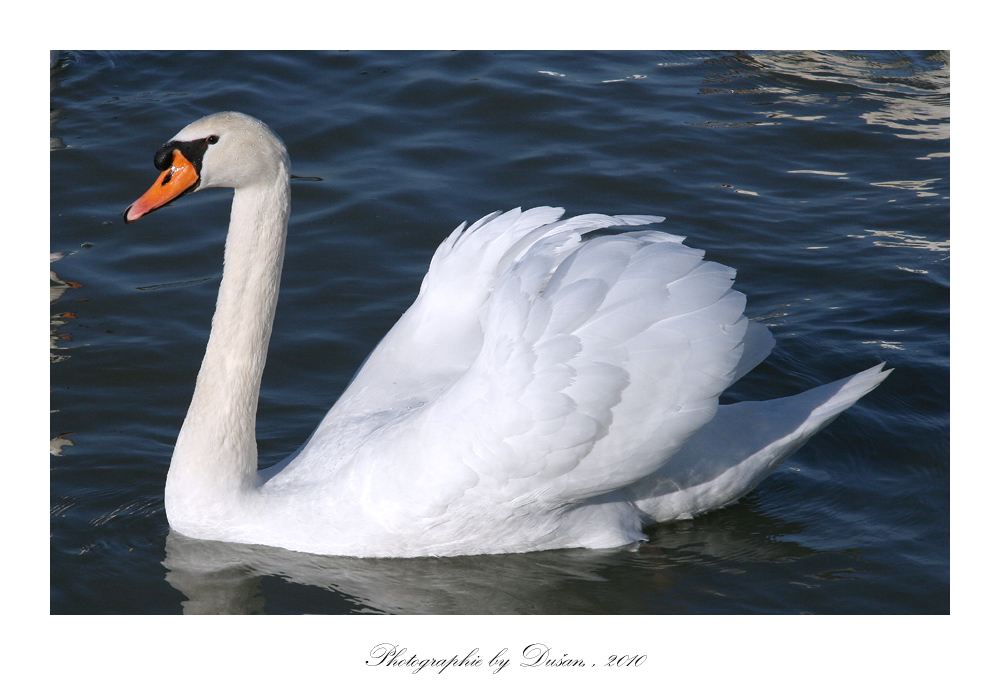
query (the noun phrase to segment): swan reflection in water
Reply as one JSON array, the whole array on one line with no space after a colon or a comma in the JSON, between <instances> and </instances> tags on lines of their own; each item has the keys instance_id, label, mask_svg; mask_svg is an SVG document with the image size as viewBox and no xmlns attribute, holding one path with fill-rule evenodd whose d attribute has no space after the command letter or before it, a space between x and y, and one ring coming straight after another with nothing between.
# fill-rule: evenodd
<instances>
[{"instance_id":1,"label":"swan reflection in water","mask_svg":"<svg viewBox=\"0 0 1000 700\"><path fill-rule=\"evenodd\" d=\"M739 504L698 519L669 524L653 529L650 543L612 550L567 549L518 554L380 559L312 555L272 547L193 539L171 531L166 538L166 580L187 599L182 604L184 614L247 614L285 611L278 591L263 583L268 576L315 589L312 593L296 587L289 605L296 612L420 614L639 614L702 611L691 608L693 589L699 598L719 585L719 576L742 575L741 567L798 560L814 555L817 551L794 542L774 539L801 531L805 526L757 513L751 505Z\"/></svg>"}]
</instances>

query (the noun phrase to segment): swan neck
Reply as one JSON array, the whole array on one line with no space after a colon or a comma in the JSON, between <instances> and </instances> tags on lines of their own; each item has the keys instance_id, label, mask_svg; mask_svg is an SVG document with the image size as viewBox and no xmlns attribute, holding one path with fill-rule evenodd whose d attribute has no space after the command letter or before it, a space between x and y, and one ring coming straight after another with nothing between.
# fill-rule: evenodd
<instances>
[{"instance_id":1,"label":"swan neck","mask_svg":"<svg viewBox=\"0 0 1000 700\"><path fill-rule=\"evenodd\" d=\"M256 487L257 455L255 428L258 397L275 313L285 246L290 199L287 168L282 175L269 186L240 187L235 192L226 244L222 279L205 355L199 372L190 408L180 431L168 475L166 496L168 513L183 511L180 502L191 504L192 499L209 501L217 505L236 492ZM198 505L203 518L205 504Z\"/></svg>"}]
</instances>

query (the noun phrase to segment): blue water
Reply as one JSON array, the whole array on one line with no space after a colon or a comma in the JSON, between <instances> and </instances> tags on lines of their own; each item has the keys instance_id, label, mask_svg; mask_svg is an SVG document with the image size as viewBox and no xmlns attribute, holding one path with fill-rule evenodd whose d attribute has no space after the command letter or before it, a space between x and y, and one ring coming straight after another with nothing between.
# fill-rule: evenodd
<instances>
[{"instance_id":1,"label":"blue water","mask_svg":"<svg viewBox=\"0 0 1000 700\"><path fill-rule=\"evenodd\" d=\"M52 72L51 239L53 283L51 373L51 610L55 613L261 612L266 613L947 613L950 587L949 498L949 56L943 52L789 53L587 52L285 53L136 53L67 51ZM281 460L306 438L379 338L412 301L435 246L460 222L514 206L557 205L572 213L664 214L664 227L738 272L736 287L748 295L748 316L767 322L778 341L773 354L725 400L785 396L886 361L896 372L740 502L712 514L651 529L649 542L634 551L567 551L457 559L356 560L191 540L170 533L162 504L166 470L204 348L219 278L230 194L220 190L193 195L126 230L120 214L155 178L152 157L158 146L195 118L219 110L245 111L266 121L288 144L297 179L281 295L260 404L258 430L261 466Z\"/></svg>"}]
</instances>

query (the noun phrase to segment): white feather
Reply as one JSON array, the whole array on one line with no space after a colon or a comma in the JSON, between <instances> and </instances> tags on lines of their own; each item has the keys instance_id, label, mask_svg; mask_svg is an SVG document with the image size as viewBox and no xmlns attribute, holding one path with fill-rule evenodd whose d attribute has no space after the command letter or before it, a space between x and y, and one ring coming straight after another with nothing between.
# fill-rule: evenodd
<instances>
[{"instance_id":1,"label":"white feather","mask_svg":"<svg viewBox=\"0 0 1000 700\"><path fill-rule=\"evenodd\" d=\"M232 112L200 119L177 135L175 142L220 137L204 154L201 184L236 188L222 285L209 345L168 475L166 502L170 526L188 536L273 545L301 551L358 556L408 556L514 552L563 547L612 547L638 540L643 524L693 515L740 498L813 434L886 377L879 367L791 398L718 407L719 394L768 355L774 342L767 329L744 318L745 297L731 288L736 272L683 245L680 236L648 230L589 236L602 228L656 224L661 217L588 214L563 220L560 208L499 211L456 229L436 250L416 300L374 351L305 445L282 463L257 474L254 435L256 400L273 316L288 214L287 156L279 140L260 122Z\"/></svg>"}]
</instances>

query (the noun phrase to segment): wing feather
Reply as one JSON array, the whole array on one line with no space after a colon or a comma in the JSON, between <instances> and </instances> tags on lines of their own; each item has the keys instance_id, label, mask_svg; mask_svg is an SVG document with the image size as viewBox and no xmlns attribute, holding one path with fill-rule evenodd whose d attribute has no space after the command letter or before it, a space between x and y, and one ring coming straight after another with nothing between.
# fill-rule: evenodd
<instances>
[{"instance_id":1,"label":"wing feather","mask_svg":"<svg viewBox=\"0 0 1000 700\"><path fill-rule=\"evenodd\" d=\"M484 343L472 365L438 400L422 408L421 433L427 443L448 442L455 460L481 476L474 488L485 498L534 498L539 502L564 503L613 490L650 474L715 414L719 394L730 384L742 351L744 297L731 289L734 270L702 259L703 253L681 245L679 237L652 232L582 239L592 226L608 226L609 217L586 216L547 226L546 235L527 234L534 242L514 255L501 256L513 262L500 274L483 315Z\"/></svg>"},{"instance_id":2,"label":"wing feather","mask_svg":"<svg viewBox=\"0 0 1000 700\"><path fill-rule=\"evenodd\" d=\"M597 228L655 223L660 217L587 215L561 220L562 210L541 208L492 214L468 226L459 226L437 249L417 300L374 352L292 466L308 476L312 443L320 450L349 435L357 444L343 464L348 475L350 461L366 465L361 497L375 503L390 527L412 527L416 517L435 518L449 509L501 502L534 509L558 508L620 488L653 472L716 413L718 395L733 381L747 326L743 296L730 288L736 273L730 268L703 260L703 252L683 246L681 237L648 230L587 238Z\"/></svg>"}]
</instances>

